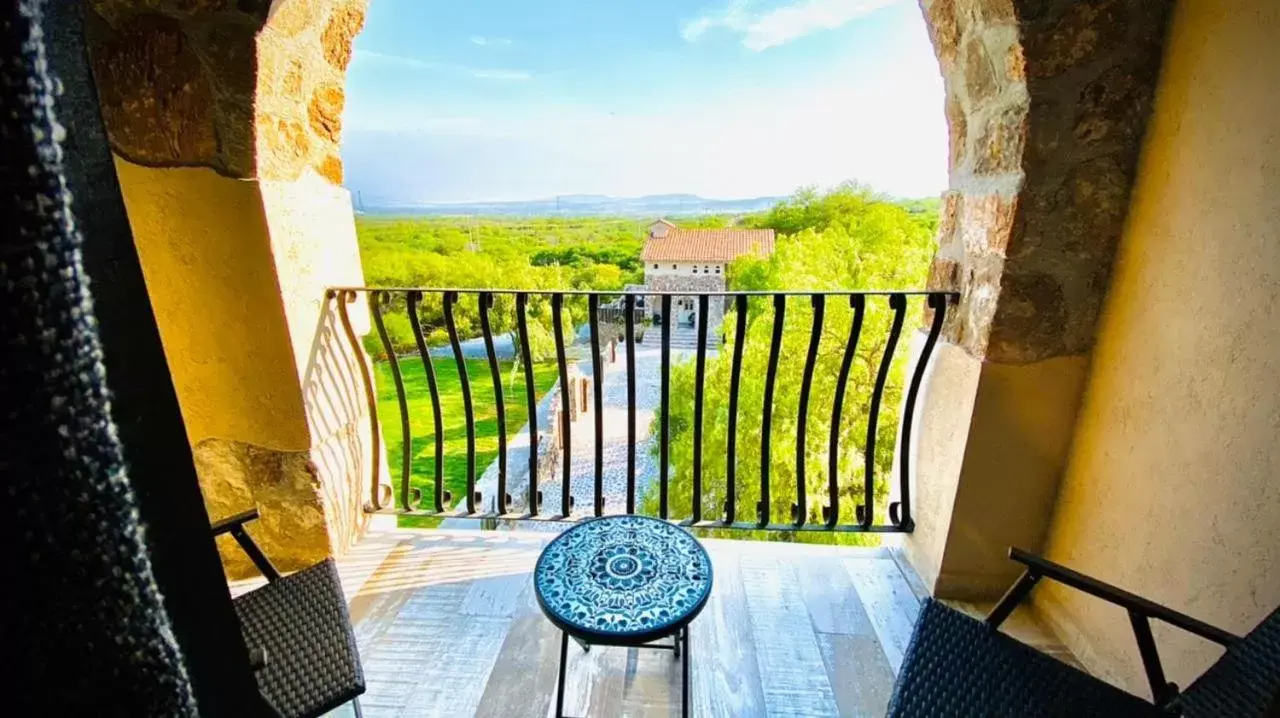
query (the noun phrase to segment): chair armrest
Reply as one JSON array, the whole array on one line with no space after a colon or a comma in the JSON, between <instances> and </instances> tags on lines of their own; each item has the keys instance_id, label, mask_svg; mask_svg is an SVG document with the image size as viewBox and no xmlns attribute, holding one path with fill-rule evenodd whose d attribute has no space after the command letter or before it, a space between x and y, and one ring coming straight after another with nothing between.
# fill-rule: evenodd
<instances>
[{"instance_id":1,"label":"chair armrest","mask_svg":"<svg viewBox=\"0 0 1280 718\"><path fill-rule=\"evenodd\" d=\"M232 516L214 523L211 528L212 533L215 537L231 531L247 522L259 519L259 511L255 508Z\"/></svg>"},{"instance_id":2,"label":"chair armrest","mask_svg":"<svg viewBox=\"0 0 1280 718\"><path fill-rule=\"evenodd\" d=\"M1030 553L1012 547L1008 550L1010 558L1026 567L1022 575L992 610L985 622L992 630L997 629L1042 578L1047 578L1089 594L1126 609L1136 639L1155 705L1165 709L1178 698L1178 687L1166 680L1150 625L1150 619L1157 619L1228 648L1242 639L1235 635L1111 585Z\"/></svg>"},{"instance_id":3,"label":"chair armrest","mask_svg":"<svg viewBox=\"0 0 1280 718\"><path fill-rule=\"evenodd\" d=\"M1238 636L1129 592L1020 549L1011 547L1008 554L1011 559L1026 566L1028 572L1035 578L1046 577L1119 606L1144 617L1157 619L1191 633L1224 646L1230 646L1242 639Z\"/></svg>"},{"instance_id":4,"label":"chair armrest","mask_svg":"<svg viewBox=\"0 0 1280 718\"><path fill-rule=\"evenodd\" d=\"M280 573L271 563L252 539L244 528L244 524L260 517L256 508L233 516L213 524L212 532L215 537L225 533L230 533L246 554L268 581L274 581L280 578Z\"/></svg>"}]
</instances>

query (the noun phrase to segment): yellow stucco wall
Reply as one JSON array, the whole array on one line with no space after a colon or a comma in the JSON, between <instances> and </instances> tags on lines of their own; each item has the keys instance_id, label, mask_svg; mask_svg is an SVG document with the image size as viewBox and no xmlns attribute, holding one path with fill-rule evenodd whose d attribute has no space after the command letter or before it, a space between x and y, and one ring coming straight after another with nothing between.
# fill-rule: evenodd
<instances>
[{"instance_id":1,"label":"yellow stucco wall","mask_svg":"<svg viewBox=\"0 0 1280 718\"><path fill-rule=\"evenodd\" d=\"M1019 566L1006 558L1010 545L1039 552L1048 530L1077 415L1087 364L1086 358L1072 355L1029 364L982 363L979 373L968 434L950 521L944 524L948 532L942 563L933 591L938 597L980 601L993 600L1003 594L1019 575Z\"/></svg>"},{"instance_id":2,"label":"yellow stucco wall","mask_svg":"<svg viewBox=\"0 0 1280 718\"><path fill-rule=\"evenodd\" d=\"M269 237L270 248L278 268L278 282L299 378L304 378L313 357L326 289L335 286L359 286L364 283L349 191L331 184L309 169L297 180L288 182L260 181L259 185ZM369 329L369 319L365 304L361 303L350 311L354 330L362 337Z\"/></svg>"},{"instance_id":3,"label":"yellow stucco wall","mask_svg":"<svg viewBox=\"0 0 1280 718\"><path fill-rule=\"evenodd\" d=\"M374 464L369 437L371 427L358 364L369 360L361 349L350 347L325 288L363 284L349 193L309 171L293 182L237 180L200 168L147 168L116 158L117 172L210 516L218 518L256 506L263 514L251 530L281 569L301 568L349 546L369 520L362 510ZM248 575L252 570L241 551L223 540L223 557L231 576ZM362 300L348 307L358 337L370 331L367 306ZM379 462L379 474L386 483L386 462Z\"/></svg>"},{"instance_id":4,"label":"yellow stucco wall","mask_svg":"<svg viewBox=\"0 0 1280 718\"><path fill-rule=\"evenodd\" d=\"M914 446L905 449L913 451L911 482L912 511L916 524L914 532L901 538L901 545L912 566L930 592L934 592L942 569L955 501L982 363L960 348L945 341L939 341L926 371L918 401ZM911 338L911 364L913 372L924 343L924 333L918 331ZM899 443L897 451L905 450Z\"/></svg>"},{"instance_id":5,"label":"yellow stucco wall","mask_svg":"<svg viewBox=\"0 0 1280 718\"><path fill-rule=\"evenodd\" d=\"M1280 3L1249 0L1181 0L1176 8L1164 68L1126 230L1101 323L1086 394L1047 546L1049 557L1235 632L1246 632L1280 602L1280 285ZM1045 586L1036 591L1037 606L1087 668L1143 696L1148 692L1125 613L1068 589ZM1158 624L1155 633L1170 679L1184 686L1219 655L1215 647Z\"/></svg>"},{"instance_id":6,"label":"yellow stucco wall","mask_svg":"<svg viewBox=\"0 0 1280 718\"><path fill-rule=\"evenodd\" d=\"M355 542L370 518L363 511L374 467L367 401L358 363L373 369L363 349L351 347L336 312L337 300L325 295L329 287L364 285L364 280L355 229L350 193L307 169L299 179L290 182L262 181L260 186L298 378L302 382L306 417L312 442L310 455L324 500L325 521L332 546L337 552ZM355 334L363 338L372 328L367 302L363 294L346 308ZM382 483L389 483L387 462L380 457L376 467Z\"/></svg>"},{"instance_id":7,"label":"yellow stucco wall","mask_svg":"<svg viewBox=\"0 0 1280 718\"><path fill-rule=\"evenodd\" d=\"M308 450L311 444L303 409L301 382L289 341L271 341L289 334L260 187L257 182L231 179L204 168L147 168L116 158L116 167L149 292L181 405L189 439L194 444L207 438L241 441L280 450Z\"/></svg>"},{"instance_id":8,"label":"yellow stucco wall","mask_svg":"<svg viewBox=\"0 0 1280 718\"><path fill-rule=\"evenodd\" d=\"M1039 552L1047 533L1074 427L1087 365L1085 356L1060 357L1030 364L1006 364L979 361L962 349L940 341L928 368L919 403L913 460L912 493L916 530L901 540L906 556L930 592L940 598L979 601L995 600L1016 580L1020 567L1006 558L1009 545ZM922 337L919 332L912 340L914 364Z\"/></svg>"}]
</instances>

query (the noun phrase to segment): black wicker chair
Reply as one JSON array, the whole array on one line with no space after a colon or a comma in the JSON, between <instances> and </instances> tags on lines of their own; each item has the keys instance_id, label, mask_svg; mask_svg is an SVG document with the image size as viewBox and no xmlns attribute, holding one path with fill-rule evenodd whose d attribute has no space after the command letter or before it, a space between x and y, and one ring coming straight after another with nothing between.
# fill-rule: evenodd
<instances>
[{"instance_id":1,"label":"black wicker chair","mask_svg":"<svg viewBox=\"0 0 1280 718\"><path fill-rule=\"evenodd\" d=\"M269 582L265 585L233 600L264 700L283 718L313 718L351 701L357 716L361 715L358 697L366 691L356 643L335 562L331 559L286 576L281 576L244 529L244 524L259 517L254 509L216 523L212 528L215 536L229 532Z\"/></svg>"},{"instance_id":2,"label":"black wicker chair","mask_svg":"<svg viewBox=\"0 0 1280 718\"><path fill-rule=\"evenodd\" d=\"M925 602L908 646L887 714L895 718L946 716L1020 717L1029 716L1185 716L1189 718L1274 716L1280 691L1280 607L1242 638L1026 552L1010 548L1010 557L1027 568L983 622L931 599ZM1048 578L1113 603L1128 612L1155 702L1144 701L1033 649L999 632L998 628L1041 578ZM1150 626L1150 619L1159 620L1226 647L1226 653L1183 692L1165 678Z\"/></svg>"}]
</instances>

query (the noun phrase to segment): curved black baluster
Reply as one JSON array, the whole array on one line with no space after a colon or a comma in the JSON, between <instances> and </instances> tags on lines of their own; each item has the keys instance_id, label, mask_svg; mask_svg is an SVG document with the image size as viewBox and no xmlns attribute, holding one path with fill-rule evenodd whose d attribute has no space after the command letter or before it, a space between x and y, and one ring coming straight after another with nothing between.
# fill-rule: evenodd
<instances>
[{"instance_id":1,"label":"curved black baluster","mask_svg":"<svg viewBox=\"0 0 1280 718\"><path fill-rule=\"evenodd\" d=\"M411 502L410 484L412 457L412 436L404 384L398 360L388 335L383 318L383 308L390 303L390 293L386 291L377 291L371 297L371 311L376 329L386 354L396 392L401 423L402 439L402 465L400 487L400 504L403 511L413 510L420 499L420 492L413 490L416 495Z\"/></svg>"},{"instance_id":2,"label":"curved black baluster","mask_svg":"<svg viewBox=\"0 0 1280 718\"><path fill-rule=\"evenodd\" d=\"M560 407L561 417L562 477L561 516L567 517L571 515L573 500L571 494L571 463L572 459L571 444L570 389L568 385L568 377L562 321L563 295L557 293L552 295L552 305L555 345L559 375L561 399Z\"/></svg>"},{"instance_id":3,"label":"curved black baluster","mask_svg":"<svg viewBox=\"0 0 1280 718\"><path fill-rule=\"evenodd\" d=\"M539 437L537 419L537 400L527 323L527 295L521 293L516 295L518 335L521 347L521 360L524 366L524 376L526 391L526 407L529 425L529 464L528 513L532 516L537 516L540 506L540 497L538 489L538 453Z\"/></svg>"},{"instance_id":4,"label":"curved black baluster","mask_svg":"<svg viewBox=\"0 0 1280 718\"><path fill-rule=\"evenodd\" d=\"M475 443L476 437L474 411L466 363L461 348L453 311L454 304L458 301L458 292L448 291L443 295L443 310L446 326L456 363L464 405L464 415L467 437L467 456L465 505L467 513L476 513L476 503L481 499L475 490L476 468Z\"/></svg>"},{"instance_id":5,"label":"curved black baluster","mask_svg":"<svg viewBox=\"0 0 1280 718\"><path fill-rule=\"evenodd\" d=\"M349 343L352 347L354 361L358 365L365 390L371 429L370 439L372 464L370 491L370 502L365 505L365 510L369 512L380 511L385 503L390 503L390 486L386 486L385 497L383 490L384 485L380 484L381 440L377 409L377 399L370 370L365 361L363 351L351 325L347 304L355 302L358 294L351 290L344 290L338 294L337 306L340 320Z\"/></svg>"},{"instance_id":6,"label":"curved black baluster","mask_svg":"<svg viewBox=\"0 0 1280 718\"><path fill-rule=\"evenodd\" d=\"M702 293L698 298L699 303L696 357L696 367L693 442L692 519L695 523L701 521L702 504L702 455L705 369L707 346L709 299L708 295Z\"/></svg>"},{"instance_id":7,"label":"curved black baluster","mask_svg":"<svg viewBox=\"0 0 1280 718\"><path fill-rule=\"evenodd\" d=\"M849 335L836 384L832 415L829 452L828 486L829 490L829 504L824 510L826 525L830 528L836 527L839 520L839 500L838 477L839 442L842 412L847 382L856 350L864 318L865 308L865 297L861 295L850 295L850 303L854 313Z\"/></svg>"},{"instance_id":8,"label":"curved black baluster","mask_svg":"<svg viewBox=\"0 0 1280 718\"><path fill-rule=\"evenodd\" d=\"M807 501L806 464L808 407L814 370L820 343L825 310L825 296L816 294L811 297L813 314L811 334L799 398L796 446L796 466L797 490L796 501L792 506L792 521L797 526L804 526L808 516Z\"/></svg>"},{"instance_id":9,"label":"curved black baluster","mask_svg":"<svg viewBox=\"0 0 1280 718\"><path fill-rule=\"evenodd\" d=\"M497 514L507 514L507 505L510 500L507 490L507 451L505 409L501 373L492 336L489 312L493 306L493 293L484 291L478 297L481 328L494 392L498 447L498 476L496 502Z\"/></svg>"},{"instance_id":10,"label":"curved black baluster","mask_svg":"<svg viewBox=\"0 0 1280 718\"><path fill-rule=\"evenodd\" d=\"M895 312L891 329L880 365L869 409L867 440L864 452L865 465L864 474L864 505L858 508L858 517L864 528L868 528L874 525L874 479L876 436L878 426L879 410L890 367L905 317L906 299L904 295L894 294L889 297L890 306Z\"/></svg>"},{"instance_id":11,"label":"curved black baluster","mask_svg":"<svg viewBox=\"0 0 1280 718\"><path fill-rule=\"evenodd\" d=\"M943 326L948 298L946 294L935 293L928 296L927 303L934 313L931 326L914 371L904 407L902 434L900 442L900 502L890 503L890 518L893 523L905 532L913 532L914 524L911 514L910 493L910 468L911 440L914 422L915 407L925 372Z\"/></svg>"},{"instance_id":12,"label":"curved black baluster","mask_svg":"<svg viewBox=\"0 0 1280 718\"><path fill-rule=\"evenodd\" d=\"M635 514L635 496L636 464L635 449L637 428L636 423L636 379L634 314L635 310L635 296L629 293L624 297L626 354L627 358L627 395L628 417L627 468L627 483L626 514Z\"/></svg>"},{"instance_id":13,"label":"curved black baluster","mask_svg":"<svg viewBox=\"0 0 1280 718\"><path fill-rule=\"evenodd\" d=\"M773 409L773 398L777 371L783 340L783 328L785 320L786 296L782 294L774 294L774 321L763 403L761 461L761 482L760 501L757 507L757 521L762 528L770 522L770 494L769 483L771 458L770 453L771 426Z\"/></svg>"},{"instance_id":14,"label":"curved black baluster","mask_svg":"<svg viewBox=\"0 0 1280 718\"><path fill-rule=\"evenodd\" d=\"M594 408L594 436L595 440L594 493L593 507L595 516L602 516L604 508L603 483L603 451L604 447L603 426L603 376L601 363L598 319L599 309L599 295L591 294L588 298L590 342L592 354L592 365Z\"/></svg>"},{"instance_id":15,"label":"curved black baluster","mask_svg":"<svg viewBox=\"0 0 1280 718\"><path fill-rule=\"evenodd\" d=\"M445 510L445 504L451 502L452 494L444 489L443 471L444 457L444 428L441 402L434 365L422 329L417 309L424 292L414 290L408 293L406 298L410 323L424 368L432 401L432 406L434 433L434 511L438 513Z\"/></svg>"},{"instance_id":16,"label":"curved black baluster","mask_svg":"<svg viewBox=\"0 0 1280 718\"><path fill-rule=\"evenodd\" d=\"M736 323L734 348L729 399L729 411L727 437L726 498L724 524L733 524L736 520L736 442L740 380L743 357L747 319L747 296L739 294L735 298Z\"/></svg>"},{"instance_id":17,"label":"curved black baluster","mask_svg":"<svg viewBox=\"0 0 1280 718\"><path fill-rule=\"evenodd\" d=\"M670 338L672 322L671 311L671 296L664 294L661 299L661 314L663 327L661 345L660 433L659 439L660 519L668 519L669 443L669 419L670 405L669 401L670 379Z\"/></svg>"}]
</instances>

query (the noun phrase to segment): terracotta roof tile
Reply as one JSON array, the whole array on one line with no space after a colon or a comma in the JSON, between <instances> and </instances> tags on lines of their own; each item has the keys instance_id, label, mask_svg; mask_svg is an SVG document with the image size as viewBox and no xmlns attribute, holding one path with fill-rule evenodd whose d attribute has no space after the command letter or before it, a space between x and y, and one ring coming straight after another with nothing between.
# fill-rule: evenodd
<instances>
[{"instance_id":1,"label":"terracotta roof tile","mask_svg":"<svg viewBox=\"0 0 1280 718\"><path fill-rule=\"evenodd\" d=\"M770 229L760 230L729 228L725 229L684 229L676 227L668 231L664 237L649 237L642 253L642 260L646 262L729 262L745 254L754 253L762 257L772 255L775 243L775 231Z\"/></svg>"}]
</instances>

